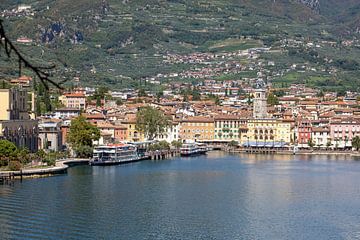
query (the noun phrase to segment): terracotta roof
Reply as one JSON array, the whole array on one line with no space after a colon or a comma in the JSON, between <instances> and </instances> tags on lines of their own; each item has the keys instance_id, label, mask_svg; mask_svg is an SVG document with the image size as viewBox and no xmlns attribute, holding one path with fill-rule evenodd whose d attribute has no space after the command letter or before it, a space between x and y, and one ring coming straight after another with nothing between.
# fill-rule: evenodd
<instances>
[{"instance_id":1,"label":"terracotta roof","mask_svg":"<svg viewBox=\"0 0 360 240\"><path fill-rule=\"evenodd\" d=\"M193 116L195 117L190 117L186 119L183 119L183 122L202 122L209 123L214 122L214 119L212 118L200 116Z\"/></svg>"},{"instance_id":2,"label":"terracotta roof","mask_svg":"<svg viewBox=\"0 0 360 240\"><path fill-rule=\"evenodd\" d=\"M98 122L97 123L97 127L100 128L114 128L116 127L112 124L108 122L104 122L100 121Z\"/></svg>"},{"instance_id":3,"label":"terracotta roof","mask_svg":"<svg viewBox=\"0 0 360 240\"><path fill-rule=\"evenodd\" d=\"M105 116L102 114L83 114L84 117L88 119L105 119Z\"/></svg>"},{"instance_id":4,"label":"terracotta roof","mask_svg":"<svg viewBox=\"0 0 360 240\"><path fill-rule=\"evenodd\" d=\"M314 132L330 132L330 130L328 128L324 127L313 127L312 130Z\"/></svg>"},{"instance_id":5,"label":"terracotta roof","mask_svg":"<svg viewBox=\"0 0 360 240\"><path fill-rule=\"evenodd\" d=\"M86 96L82 93L67 93L63 95L66 97L76 97L83 98Z\"/></svg>"}]
</instances>

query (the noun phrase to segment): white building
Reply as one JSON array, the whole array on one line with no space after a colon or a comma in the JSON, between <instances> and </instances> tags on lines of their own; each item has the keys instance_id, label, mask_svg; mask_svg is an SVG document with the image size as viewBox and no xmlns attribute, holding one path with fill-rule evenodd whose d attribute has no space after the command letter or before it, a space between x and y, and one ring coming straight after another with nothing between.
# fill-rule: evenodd
<instances>
[{"instance_id":1,"label":"white building","mask_svg":"<svg viewBox=\"0 0 360 240\"><path fill-rule=\"evenodd\" d=\"M326 127L313 127L312 130L311 137L314 144L314 147L321 148L330 148L333 146L329 146L327 145L331 143L330 130L330 129Z\"/></svg>"},{"instance_id":2,"label":"white building","mask_svg":"<svg viewBox=\"0 0 360 240\"><path fill-rule=\"evenodd\" d=\"M173 141L177 141L181 138L179 137L180 129L180 122L173 122L172 127L168 128L166 132L166 133L163 134L157 137L155 140L160 141L168 141L166 142L171 143Z\"/></svg>"}]
</instances>

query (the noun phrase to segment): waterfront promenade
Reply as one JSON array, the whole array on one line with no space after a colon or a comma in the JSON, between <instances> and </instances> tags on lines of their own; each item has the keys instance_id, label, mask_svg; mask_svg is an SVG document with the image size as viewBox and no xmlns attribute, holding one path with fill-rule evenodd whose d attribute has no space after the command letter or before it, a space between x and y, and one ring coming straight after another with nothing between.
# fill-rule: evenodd
<instances>
[{"instance_id":1,"label":"waterfront promenade","mask_svg":"<svg viewBox=\"0 0 360 240\"><path fill-rule=\"evenodd\" d=\"M22 169L18 171L0 171L0 176L6 176L10 175L14 177L14 178L31 177L52 176L50 175L62 174L66 173L68 168L71 166L80 165L88 165L89 163L89 159L81 159L71 158L73 159L68 159L57 161L56 160L55 166L46 167L40 168L34 168Z\"/></svg>"}]
</instances>

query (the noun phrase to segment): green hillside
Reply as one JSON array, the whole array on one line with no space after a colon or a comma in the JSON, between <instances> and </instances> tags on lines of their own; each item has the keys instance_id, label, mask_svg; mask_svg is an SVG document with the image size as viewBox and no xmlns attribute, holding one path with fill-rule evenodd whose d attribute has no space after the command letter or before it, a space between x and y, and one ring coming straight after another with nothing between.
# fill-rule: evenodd
<instances>
[{"instance_id":1,"label":"green hillside","mask_svg":"<svg viewBox=\"0 0 360 240\"><path fill-rule=\"evenodd\" d=\"M170 64L164 62L164 57L168 54L179 54L183 55L195 52L231 52L256 47L271 46L275 49L281 47L280 40L291 38L303 40L340 42L345 39L357 39L356 29L359 22L359 5L356 0L347 0L343 1L329 0L320 1L320 14L295 1L283 0L214 0L210 1L200 0L107 0L79 0L75 1L65 0L17 0L2 0L0 10L12 9L21 4L30 4L35 15L3 17L11 38L15 40L23 35L35 41L31 46L19 45L23 51L40 63L53 62L58 66L57 78L65 77L71 79L78 75L84 84L92 85L100 83L122 87L137 86L143 78L164 74L189 70L194 66L182 63ZM329 49L324 48L316 50L319 58L344 58L360 62L359 45L347 47L345 52L340 45ZM292 61L309 62L306 55L306 50L302 49L296 56L284 53L276 57L281 67L282 59L286 60L283 68ZM13 75L16 71L13 64L7 63L1 66L1 74L6 77ZM348 75L353 76L356 69L340 69L336 76ZM313 65L327 67L322 61L310 59ZM271 59L273 55L267 54L264 58ZM349 57L347 51L353 53ZM355 80L350 76L350 82Z\"/></svg>"}]
</instances>

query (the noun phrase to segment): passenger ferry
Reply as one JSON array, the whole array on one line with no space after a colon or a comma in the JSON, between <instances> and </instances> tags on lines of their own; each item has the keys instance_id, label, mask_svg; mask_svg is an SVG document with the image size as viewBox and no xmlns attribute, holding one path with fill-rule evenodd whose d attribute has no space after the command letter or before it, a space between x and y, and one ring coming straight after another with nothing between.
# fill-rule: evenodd
<instances>
[{"instance_id":1,"label":"passenger ferry","mask_svg":"<svg viewBox=\"0 0 360 240\"><path fill-rule=\"evenodd\" d=\"M112 145L108 145L98 146L94 148L93 153L93 157L91 161L90 160L90 165L113 165L125 163L133 162L141 160L141 159L138 155L137 151L137 147L134 146L129 144L114 144Z\"/></svg>"},{"instance_id":2,"label":"passenger ferry","mask_svg":"<svg viewBox=\"0 0 360 240\"><path fill-rule=\"evenodd\" d=\"M180 155L183 156L191 156L195 155L204 154L208 151L207 147L205 144L187 143L188 144L183 144L183 145L180 149Z\"/></svg>"}]
</instances>

